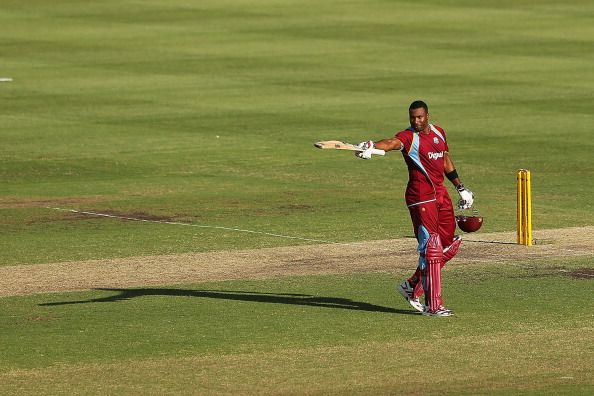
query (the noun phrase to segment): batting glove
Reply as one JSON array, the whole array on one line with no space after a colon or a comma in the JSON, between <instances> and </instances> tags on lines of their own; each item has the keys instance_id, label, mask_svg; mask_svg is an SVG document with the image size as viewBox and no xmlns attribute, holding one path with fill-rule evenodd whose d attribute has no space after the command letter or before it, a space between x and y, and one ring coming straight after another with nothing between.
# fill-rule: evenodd
<instances>
[{"instance_id":1,"label":"batting glove","mask_svg":"<svg viewBox=\"0 0 594 396\"><path fill-rule=\"evenodd\" d=\"M354 154L359 158L369 160L367 159L371 159L373 148L374 150L374 142L370 140L369 141L361 142L356 146L365 151L357 152Z\"/></svg>"},{"instance_id":2,"label":"batting glove","mask_svg":"<svg viewBox=\"0 0 594 396\"><path fill-rule=\"evenodd\" d=\"M463 184L459 184L456 188L461 198L458 203L458 207L461 209L467 209L472 207L473 205L474 199L474 195L471 191L466 188L465 188Z\"/></svg>"}]
</instances>

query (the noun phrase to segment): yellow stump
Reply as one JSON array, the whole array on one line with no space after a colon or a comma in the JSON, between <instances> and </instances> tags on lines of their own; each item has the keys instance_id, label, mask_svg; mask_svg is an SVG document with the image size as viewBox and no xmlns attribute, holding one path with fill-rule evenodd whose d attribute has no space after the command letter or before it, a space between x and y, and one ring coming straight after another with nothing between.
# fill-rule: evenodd
<instances>
[{"instance_id":1,"label":"yellow stump","mask_svg":"<svg viewBox=\"0 0 594 396\"><path fill-rule=\"evenodd\" d=\"M531 200L531 182L530 171L525 169L521 169L517 171L517 243L522 245L531 246L533 242L532 235Z\"/></svg>"}]
</instances>

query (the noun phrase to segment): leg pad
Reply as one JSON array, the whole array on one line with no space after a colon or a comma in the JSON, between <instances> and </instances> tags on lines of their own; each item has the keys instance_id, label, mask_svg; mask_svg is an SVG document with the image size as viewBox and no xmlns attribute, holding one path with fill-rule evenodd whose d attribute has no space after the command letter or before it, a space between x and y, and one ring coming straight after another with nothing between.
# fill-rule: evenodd
<instances>
[{"instance_id":1,"label":"leg pad","mask_svg":"<svg viewBox=\"0 0 594 396\"><path fill-rule=\"evenodd\" d=\"M442 306L441 285L441 269L443 262L443 249L439 235L435 234L431 234L427 242L425 253L425 257L427 264L426 268L422 271L423 275L423 288L425 293L426 305L428 305L431 312L438 309Z\"/></svg>"},{"instance_id":2,"label":"leg pad","mask_svg":"<svg viewBox=\"0 0 594 396\"><path fill-rule=\"evenodd\" d=\"M457 236L453 240L452 244L443 249L443 262L444 264L450 260L456 255L458 251L462 241L461 237Z\"/></svg>"}]
</instances>

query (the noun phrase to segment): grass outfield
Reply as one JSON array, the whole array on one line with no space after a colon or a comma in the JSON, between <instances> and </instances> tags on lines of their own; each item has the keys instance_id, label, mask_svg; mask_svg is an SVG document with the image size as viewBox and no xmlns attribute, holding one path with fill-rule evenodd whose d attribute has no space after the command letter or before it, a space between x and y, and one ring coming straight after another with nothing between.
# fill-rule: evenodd
<instances>
[{"instance_id":1,"label":"grass outfield","mask_svg":"<svg viewBox=\"0 0 594 396\"><path fill-rule=\"evenodd\" d=\"M549 292L560 287L572 290L572 302L589 301L594 291L593 281L573 278L559 271L559 265L540 265L458 266L445 273L445 294L458 315L446 320L430 320L408 309L392 291L393 276L379 273L372 274L293 277L263 281L239 281L3 298L0 316L11 319L0 323L0 338L4 350L0 370L0 392L7 394L61 393L70 394L140 393L259 394L487 394L590 394L594 389L592 359L594 354L591 304L572 304L570 309L563 294ZM562 263L567 270L582 268L589 260L575 259ZM422 372L433 369L435 379L430 382Z\"/></svg>"},{"instance_id":2,"label":"grass outfield","mask_svg":"<svg viewBox=\"0 0 594 396\"><path fill-rule=\"evenodd\" d=\"M365 162L344 153L315 151L311 143L323 139L363 140L386 137L407 126L407 105L417 97L428 101L434 121L447 130L453 158L465 183L474 191L488 231L512 230L515 225L515 170L524 167L533 171L534 223L539 228L592 224L592 202L591 167L594 77L591 72L594 5L589 2L517 1L493 4L461 1L415 3L407 1L347 2L216 1L106 1L95 4L79 1L3 1L0 16L2 55L0 74L14 78L13 83L0 83L1 119L1 240L11 247L0 251L0 265L297 244L295 240L212 230L176 229L107 222L44 209L49 206L153 216L207 225L247 229L308 238L347 241L394 238L410 234L409 220L402 198L407 173L399 153Z\"/></svg>"},{"instance_id":3,"label":"grass outfield","mask_svg":"<svg viewBox=\"0 0 594 396\"><path fill-rule=\"evenodd\" d=\"M530 168L533 180L533 220L536 230L593 225L592 165L594 4L590 1L397 1L159 0L86 2L78 0L30 1L0 0L0 76L14 79L0 84L0 266L7 268L52 263L303 245L324 241L360 242L408 237L412 232L402 198L407 172L399 153L363 162L346 153L318 151L311 144L324 138L356 142L387 137L408 125L406 109L413 99L428 101L433 122L445 127L455 165L485 218L484 233L515 230L515 170ZM395 274L375 273L281 277L272 281L246 280L168 285L0 298L0 393L44 394L188 394L400 394L592 394L592 279L573 279L560 270L592 269L592 255L579 258L554 257L544 260L482 266L461 260L445 273L445 294L458 316L441 322L410 314L392 292ZM84 215L55 208L89 211L155 221L139 222ZM426 359L441 367L434 382L425 380Z\"/></svg>"}]
</instances>

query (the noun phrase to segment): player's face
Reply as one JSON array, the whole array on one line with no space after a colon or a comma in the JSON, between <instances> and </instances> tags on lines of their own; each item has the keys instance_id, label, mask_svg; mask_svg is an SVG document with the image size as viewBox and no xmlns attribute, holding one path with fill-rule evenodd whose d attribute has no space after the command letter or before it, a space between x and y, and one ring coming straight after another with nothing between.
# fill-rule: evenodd
<instances>
[{"instance_id":1,"label":"player's face","mask_svg":"<svg viewBox=\"0 0 594 396\"><path fill-rule=\"evenodd\" d=\"M409 110L409 115L410 123L411 127L413 127L415 131L420 132L426 130L429 124L429 115L424 108L416 108L418 109Z\"/></svg>"}]
</instances>

